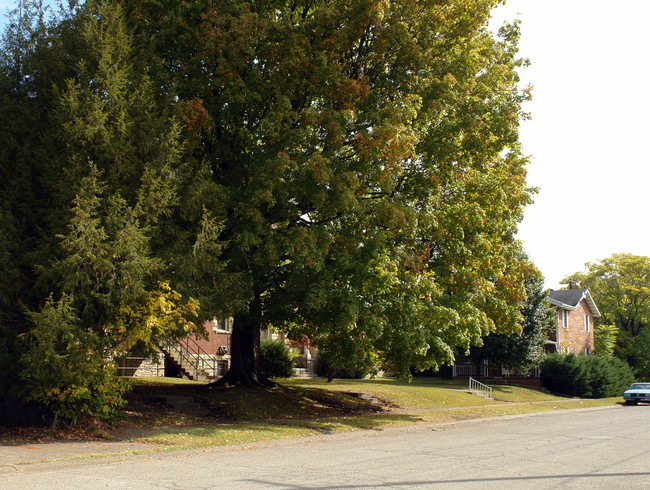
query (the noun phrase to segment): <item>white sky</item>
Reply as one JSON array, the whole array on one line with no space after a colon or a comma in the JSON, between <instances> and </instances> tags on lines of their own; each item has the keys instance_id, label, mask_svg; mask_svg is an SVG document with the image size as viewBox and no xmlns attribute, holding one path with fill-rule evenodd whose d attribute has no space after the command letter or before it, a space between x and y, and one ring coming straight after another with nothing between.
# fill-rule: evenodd
<instances>
[{"instance_id":1,"label":"white sky","mask_svg":"<svg viewBox=\"0 0 650 490\"><path fill-rule=\"evenodd\" d=\"M13 9L15 5L14 1L12 0L0 0L0 26L3 30L6 23L6 18L5 18L7 14L9 9Z\"/></svg>"},{"instance_id":2,"label":"white sky","mask_svg":"<svg viewBox=\"0 0 650 490\"><path fill-rule=\"evenodd\" d=\"M529 185L541 188L533 204L527 209L519 234L530 257L546 277L548 287L556 288L565 276L584 269L585 262L593 262L616 253L650 254L650 230L647 223L648 199L650 192L650 154L645 148L650 142L650 98L648 49L650 45L650 0L507 0L506 5L495 12L495 20L520 18L522 22L521 56L531 58L532 66L522 72L522 81L534 84L534 100L525 107L534 119L524 123L520 134L525 152L533 157L529 172ZM0 0L0 14L17 3L13 0Z\"/></svg>"},{"instance_id":3,"label":"white sky","mask_svg":"<svg viewBox=\"0 0 650 490\"><path fill-rule=\"evenodd\" d=\"M540 188L533 205L527 208L519 234L530 257L544 274L548 288L557 288L559 281L571 273L583 270L585 262L594 262L616 253L650 254L650 232L647 218L650 177L650 156L646 148L650 141L650 96L648 92L650 33L647 22L650 17L650 0L619 0L614 2L599 0L507 0L506 6L495 11L494 18L522 19L521 55L531 59L532 66L522 72L522 80L534 84L533 101L525 106L534 119L523 124L521 138L525 153L533 157L529 170L529 184Z\"/></svg>"}]
</instances>

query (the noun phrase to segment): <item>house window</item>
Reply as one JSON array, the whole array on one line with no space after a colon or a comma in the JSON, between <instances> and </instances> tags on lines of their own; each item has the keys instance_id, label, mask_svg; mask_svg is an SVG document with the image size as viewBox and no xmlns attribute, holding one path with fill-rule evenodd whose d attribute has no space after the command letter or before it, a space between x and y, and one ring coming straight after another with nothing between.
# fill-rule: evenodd
<instances>
[{"instance_id":1,"label":"house window","mask_svg":"<svg viewBox=\"0 0 650 490\"><path fill-rule=\"evenodd\" d=\"M585 348L584 353L586 355L590 355L590 350L589 348Z\"/></svg>"},{"instance_id":2,"label":"house window","mask_svg":"<svg viewBox=\"0 0 650 490\"><path fill-rule=\"evenodd\" d=\"M216 366L216 376L224 376L226 373L228 369L228 365L227 361L217 361Z\"/></svg>"},{"instance_id":3,"label":"house window","mask_svg":"<svg viewBox=\"0 0 650 490\"><path fill-rule=\"evenodd\" d=\"M585 331L588 332L590 331L590 319L589 315L585 315L584 317L584 321Z\"/></svg>"},{"instance_id":4,"label":"house window","mask_svg":"<svg viewBox=\"0 0 650 490\"><path fill-rule=\"evenodd\" d=\"M566 310L560 310L559 313L559 319L560 325L564 327L564 328L568 328L568 322L569 312Z\"/></svg>"},{"instance_id":5,"label":"house window","mask_svg":"<svg viewBox=\"0 0 650 490\"><path fill-rule=\"evenodd\" d=\"M230 332L230 321L226 319L214 319L213 322L213 331L216 332Z\"/></svg>"}]
</instances>

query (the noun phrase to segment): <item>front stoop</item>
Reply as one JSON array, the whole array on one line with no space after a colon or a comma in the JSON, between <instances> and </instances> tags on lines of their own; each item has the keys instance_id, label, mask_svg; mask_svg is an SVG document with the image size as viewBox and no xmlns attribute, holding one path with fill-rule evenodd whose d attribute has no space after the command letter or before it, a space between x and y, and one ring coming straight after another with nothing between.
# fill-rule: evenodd
<instances>
[{"instance_id":1,"label":"front stoop","mask_svg":"<svg viewBox=\"0 0 650 490\"><path fill-rule=\"evenodd\" d=\"M200 371L196 374L194 367L184 361L182 357L172 348L163 349L163 353L177 366L184 376L191 380L207 383L214 380L214 379L207 375L206 371Z\"/></svg>"}]
</instances>

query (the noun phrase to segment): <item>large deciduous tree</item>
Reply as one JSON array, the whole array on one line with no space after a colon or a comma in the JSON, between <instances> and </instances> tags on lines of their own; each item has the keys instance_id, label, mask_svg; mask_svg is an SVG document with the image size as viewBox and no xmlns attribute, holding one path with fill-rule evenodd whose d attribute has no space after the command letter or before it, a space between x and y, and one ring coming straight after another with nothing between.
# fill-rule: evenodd
<instances>
[{"instance_id":1,"label":"large deciduous tree","mask_svg":"<svg viewBox=\"0 0 650 490\"><path fill-rule=\"evenodd\" d=\"M139 46L146 52L155 86L183 113L188 151L196 170L196 185L184 198L201 205L220 227L222 272L194 287L229 284L214 304L215 311L234 316L231 369L221 383L257 385L257 354L260 328L270 323L354 357L371 353L383 366L405 374L410 367L427 368L452 359L455 346L466 347L491 330L517 331L520 321L519 301L524 297L523 276L517 261L516 225L529 198L517 133L525 93L518 91L516 47L519 35L517 24L504 27L498 40L487 28L490 10L500 2L491 0L389 2L369 0L175 2L171 1L127 0L129 18Z\"/></svg>"},{"instance_id":2,"label":"large deciduous tree","mask_svg":"<svg viewBox=\"0 0 650 490\"><path fill-rule=\"evenodd\" d=\"M572 281L589 288L602 314L600 325L615 325L618 329L614 354L627 362L634 368L648 376L648 372L650 345L647 341L650 336L650 257L618 253L599 261L586 264L586 271L573 274L565 279L565 283Z\"/></svg>"},{"instance_id":3,"label":"large deciduous tree","mask_svg":"<svg viewBox=\"0 0 650 490\"><path fill-rule=\"evenodd\" d=\"M594 351L596 355L600 355L606 357L613 357L619 331L619 328L613 324L596 324L594 330Z\"/></svg>"}]
</instances>

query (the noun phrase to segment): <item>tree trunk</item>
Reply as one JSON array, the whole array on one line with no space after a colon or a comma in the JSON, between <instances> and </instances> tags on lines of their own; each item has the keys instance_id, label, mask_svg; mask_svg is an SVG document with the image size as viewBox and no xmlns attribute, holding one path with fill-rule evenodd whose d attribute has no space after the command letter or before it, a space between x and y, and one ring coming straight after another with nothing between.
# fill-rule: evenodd
<instances>
[{"instance_id":1,"label":"tree trunk","mask_svg":"<svg viewBox=\"0 0 650 490\"><path fill-rule=\"evenodd\" d=\"M210 386L242 386L251 388L275 385L268 380L259 377L259 355L260 337L262 314L260 293L256 292L248 311L234 315L233 330L231 340L231 361L229 371L220 379L210 384Z\"/></svg>"}]
</instances>

